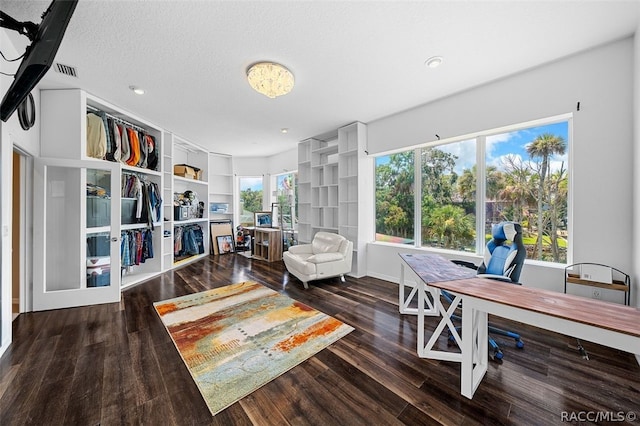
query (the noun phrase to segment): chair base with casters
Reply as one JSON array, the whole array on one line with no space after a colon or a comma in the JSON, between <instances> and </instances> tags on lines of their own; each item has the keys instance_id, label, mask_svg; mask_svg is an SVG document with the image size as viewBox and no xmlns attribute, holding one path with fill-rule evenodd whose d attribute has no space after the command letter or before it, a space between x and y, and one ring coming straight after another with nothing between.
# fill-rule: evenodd
<instances>
[{"instance_id":1,"label":"chair base with casters","mask_svg":"<svg viewBox=\"0 0 640 426\"><path fill-rule=\"evenodd\" d=\"M520 349L524 348L524 343L518 333L502 329L489 325L488 328L489 333L497 334L514 339L516 348ZM503 353L498 344L491 336L488 340L490 355L491 360L500 362L503 358ZM447 291L441 291L442 295L450 304L453 300L453 298ZM448 345L453 346L455 343L455 339L449 330ZM461 316L453 314L451 318L461 323ZM461 335L461 326L456 327L456 331Z\"/></svg>"}]
</instances>

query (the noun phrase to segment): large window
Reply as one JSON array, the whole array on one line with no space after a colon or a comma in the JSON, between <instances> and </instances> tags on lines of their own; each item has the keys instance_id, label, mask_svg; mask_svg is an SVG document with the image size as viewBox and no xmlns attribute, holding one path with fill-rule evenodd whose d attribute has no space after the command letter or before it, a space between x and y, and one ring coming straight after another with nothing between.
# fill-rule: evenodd
<instances>
[{"instance_id":1,"label":"large window","mask_svg":"<svg viewBox=\"0 0 640 426\"><path fill-rule=\"evenodd\" d=\"M254 212L261 211L263 210L263 182L262 177L239 177L240 199L239 205L240 209L240 225L245 226L254 226Z\"/></svg>"},{"instance_id":2,"label":"large window","mask_svg":"<svg viewBox=\"0 0 640 426\"><path fill-rule=\"evenodd\" d=\"M422 186L421 211L421 234L423 246L444 248L465 251L475 251L475 213L476 145L475 140L464 141L420 149Z\"/></svg>"},{"instance_id":3,"label":"large window","mask_svg":"<svg viewBox=\"0 0 640 426\"><path fill-rule=\"evenodd\" d=\"M276 203L274 212L278 217L274 218L274 222L284 230L297 230L297 213L298 209L297 184L297 172L276 175L274 180L275 186L274 196L272 196L272 203Z\"/></svg>"},{"instance_id":4,"label":"large window","mask_svg":"<svg viewBox=\"0 0 640 426\"><path fill-rule=\"evenodd\" d=\"M414 244L414 231L415 227L414 218L414 163L413 152L411 151L376 158L376 240L407 244Z\"/></svg>"},{"instance_id":5,"label":"large window","mask_svg":"<svg viewBox=\"0 0 640 426\"><path fill-rule=\"evenodd\" d=\"M486 181L485 200L486 206L485 233L490 234L492 224L505 220L515 221L523 224L524 242L527 248L527 258L567 264L568 227L568 121L563 122L529 128L486 137Z\"/></svg>"},{"instance_id":6,"label":"large window","mask_svg":"<svg viewBox=\"0 0 640 426\"><path fill-rule=\"evenodd\" d=\"M519 222L523 227L527 258L567 264L568 232L568 163L569 121L563 120L498 134L484 133L472 139L440 144L431 144L419 149L377 157L376 162L376 240L409 244L482 254L485 242L490 239L492 225L506 220ZM420 182L415 182L414 164L419 165ZM421 210L416 214L414 206L418 202Z\"/></svg>"}]
</instances>

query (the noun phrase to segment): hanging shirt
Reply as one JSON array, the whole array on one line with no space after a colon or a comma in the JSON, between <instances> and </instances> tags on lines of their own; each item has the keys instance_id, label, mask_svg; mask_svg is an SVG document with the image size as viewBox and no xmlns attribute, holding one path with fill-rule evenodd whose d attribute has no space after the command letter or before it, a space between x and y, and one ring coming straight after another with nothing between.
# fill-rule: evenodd
<instances>
[{"instance_id":1,"label":"hanging shirt","mask_svg":"<svg viewBox=\"0 0 640 426\"><path fill-rule=\"evenodd\" d=\"M95 114L89 113L87 116L87 148L86 146L87 156L94 158L104 159L106 152L106 132L102 118Z\"/></svg>"},{"instance_id":2,"label":"hanging shirt","mask_svg":"<svg viewBox=\"0 0 640 426\"><path fill-rule=\"evenodd\" d=\"M120 162L127 164L131 154L127 131L122 125L118 124L117 123L117 127L121 137L121 155Z\"/></svg>"}]
</instances>

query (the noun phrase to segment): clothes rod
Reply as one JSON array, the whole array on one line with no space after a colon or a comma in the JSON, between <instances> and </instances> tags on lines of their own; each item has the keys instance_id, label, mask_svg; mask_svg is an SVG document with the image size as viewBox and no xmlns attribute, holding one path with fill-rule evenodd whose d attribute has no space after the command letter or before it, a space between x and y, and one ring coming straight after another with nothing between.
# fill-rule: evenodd
<instances>
[{"instance_id":1,"label":"clothes rod","mask_svg":"<svg viewBox=\"0 0 640 426\"><path fill-rule=\"evenodd\" d=\"M87 110L91 110L93 112L101 112L103 113L114 120L126 125L134 129L141 131L145 133L149 133L147 129L144 128L129 122L119 117L113 115L96 107L89 105L87 105Z\"/></svg>"}]
</instances>

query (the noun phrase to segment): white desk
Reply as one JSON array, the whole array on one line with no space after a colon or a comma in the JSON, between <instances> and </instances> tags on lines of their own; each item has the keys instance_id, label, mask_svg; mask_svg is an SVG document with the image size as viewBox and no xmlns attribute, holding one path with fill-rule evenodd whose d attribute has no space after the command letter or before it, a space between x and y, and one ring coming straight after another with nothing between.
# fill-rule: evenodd
<instances>
[{"instance_id":1,"label":"white desk","mask_svg":"<svg viewBox=\"0 0 640 426\"><path fill-rule=\"evenodd\" d=\"M423 279L419 284L425 291L418 290L418 296L426 295L426 287L430 287L429 293L439 295L441 290L445 290L455 295L454 303L462 301L462 337L454 335L461 351L452 361L461 362L461 394L471 399L487 370L488 360L487 336L488 330L487 314L492 314L631 353L640 354L640 310L636 308L539 289L530 288L481 278L466 278L450 281L429 281L430 277L428 273L421 273L420 260L420 255L407 259L401 255L405 263ZM432 336L441 333L445 326L453 327L438 297L438 311L443 317ZM432 358L437 355L423 349L419 356ZM418 312L419 333L424 334L424 326L420 327L420 318L425 316ZM419 312L422 305L419 300L418 307Z\"/></svg>"}]
</instances>

